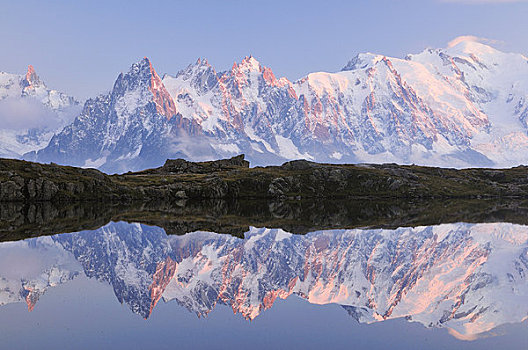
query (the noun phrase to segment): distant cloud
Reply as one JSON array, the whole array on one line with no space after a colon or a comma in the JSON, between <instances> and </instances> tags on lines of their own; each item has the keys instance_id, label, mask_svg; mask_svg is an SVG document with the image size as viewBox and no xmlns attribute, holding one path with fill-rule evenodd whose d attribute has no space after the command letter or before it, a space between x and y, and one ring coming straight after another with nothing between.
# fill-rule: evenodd
<instances>
[{"instance_id":1,"label":"distant cloud","mask_svg":"<svg viewBox=\"0 0 528 350\"><path fill-rule=\"evenodd\" d=\"M203 161L217 158L217 155L211 145L218 141L213 138L205 136L188 135L184 130L178 130L174 133L170 135L168 149L171 154L178 154L184 155L184 158L195 159L198 161Z\"/></svg>"},{"instance_id":2,"label":"distant cloud","mask_svg":"<svg viewBox=\"0 0 528 350\"><path fill-rule=\"evenodd\" d=\"M59 121L56 114L46 107L40 102L31 98L9 98L0 102L0 122L2 128L15 130L20 129L40 128L46 126L53 126L57 125Z\"/></svg>"},{"instance_id":3,"label":"distant cloud","mask_svg":"<svg viewBox=\"0 0 528 350\"><path fill-rule=\"evenodd\" d=\"M500 43L499 41L482 37L479 37L470 35L466 35L464 36L460 36L452 40L448 43L448 48L450 48L455 46L462 42L476 42L489 45L492 44L496 44Z\"/></svg>"},{"instance_id":4,"label":"distant cloud","mask_svg":"<svg viewBox=\"0 0 528 350\"><path fill-rule=\"evenodd\" d=\"M69 123L81 112L81 106L76 105L63 109L59 112L55 112L36 99L29 97L11 97L0 101L0 124L2 128L14 130L25 130L35 128L44 128L50 130L60 127Z\"/></svg>"}]
</instances>

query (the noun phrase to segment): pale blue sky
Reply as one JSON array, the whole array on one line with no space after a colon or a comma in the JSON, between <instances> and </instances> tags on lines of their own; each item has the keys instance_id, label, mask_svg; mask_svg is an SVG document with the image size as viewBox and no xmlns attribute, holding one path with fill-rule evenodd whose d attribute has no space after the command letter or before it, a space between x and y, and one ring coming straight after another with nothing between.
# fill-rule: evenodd
<instances>
[{"instance_id":1,"label":"pale blue sky","mask_svg":"<svg viewBox=\"0 0 528 350\"><path fill-rule=\"evenodd\" d=\"M499 40L498 49L528 54L528 2L496 0L394 0L318 1L237 1L233 0L217 1L134 1L93 0L89 1L48 1L0 0L0 71L24 72L27 64L33 64L39 74L50 86L72 94L82 99L110 89L118 73L127 70L130 65L144 56L149 56L159 73L175 73L200 57L204 57L219 70L225 70L248 54L252 54L264 64L271 67L277 75L295 80L312 71L337 71L356 53L368 51L401 57L408 53L418 52L427 47L444 47L448 41L459 35L472 35Z\"/></svg>"}]
</instances>

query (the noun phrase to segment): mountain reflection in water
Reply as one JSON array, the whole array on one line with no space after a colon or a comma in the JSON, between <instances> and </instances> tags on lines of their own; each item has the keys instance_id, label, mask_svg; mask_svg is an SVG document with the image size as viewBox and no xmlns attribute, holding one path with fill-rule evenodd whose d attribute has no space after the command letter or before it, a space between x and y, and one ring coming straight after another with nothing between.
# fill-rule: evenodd
<instances>
[{"instance_id":1,"label":"mountain reflection in water","mask_svg":"<svg viewBox=\"0 0 528 350\"><path fill-rule=\"evenodd\" d=\"M30 311L37 307L39 298L48 289L66 283L82 275L110 284L119 302L127 305L131 311L146 319L151 315L159 301L175 301L200 317L205 317L219 304L227 305L250 321L274 305L276 299L297 295L313 304L339 304L352 317L363 324L404 317L428 327L445 327L458 338L471 340L504 324L522 322L528 313L528 285L525 280L528 267L528 227L507 223L466 224L459 223L411 228L326 230L295 236L281 229L250 228L243 238L222 234L198 231L181 236L169 236L159 227L119 222L112 222L96 230L41 237L0 244L0 305L25 301Z\"/></svg>"}]
</instances>

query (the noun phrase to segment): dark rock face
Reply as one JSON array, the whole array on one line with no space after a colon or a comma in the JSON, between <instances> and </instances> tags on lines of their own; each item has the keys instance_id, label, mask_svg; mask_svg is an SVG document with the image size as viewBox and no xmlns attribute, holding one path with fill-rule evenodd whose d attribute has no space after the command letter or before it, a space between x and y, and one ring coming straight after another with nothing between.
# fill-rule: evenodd
<instances>
[{"instance_id":1,"label":"dark rock face","mask_svg":"<svg viewBox=\"0 0 528 350\"><path fill-rule=\"evenodd\" d=\"M244 159L244 155L242 154L231 158L207 162L192 162L181 159L168 159L162 167L157 169L157 173L177 174L188 173L213 173L219 171L223 171L232 170L238 168L249 168L249 162Z\"/></svg>"},{"instance_id":2,"label":"dark rock face","mask_svg":"<svg viewBox=\"0 0 528 350\"><path fill-rule=\"evenodd\" d=\"M37 202L44 201L65 201L92 200L115 197L119 193L124 194L119 185L112 182L109 176L94 169L85 169L59 166L54 164L47 165L9 159L0 159L0 193L2 202L15 201Z\"/></svg>"},{"instance_id":3,"label":"dark rock face","mask_svg":"<svg viewBox=\"0 0 528 350\"><path fill-rule=\"evenodd\" d=\"M21 191L21 186L16 183L17 182L11 181L6 181L0 184L0 194L2 199L6 201L8 201L23 200L24 198Z\"/></svg>"}]
</instances>

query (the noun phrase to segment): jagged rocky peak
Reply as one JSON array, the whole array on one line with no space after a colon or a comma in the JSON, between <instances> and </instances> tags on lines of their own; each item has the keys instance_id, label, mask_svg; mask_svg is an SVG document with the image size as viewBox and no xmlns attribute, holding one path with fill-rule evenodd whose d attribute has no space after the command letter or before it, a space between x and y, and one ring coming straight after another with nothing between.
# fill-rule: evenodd
<instances>
[{"instance_id":1,"label":"jagged rocky peak","mask_svg":"<svg viewBox=\"0 0 528 350\"><path fill-rule=\"evenodd\" d=\"M178 72L174 77L174 78L183 77L185 81L186 80L192 76L201 73L208 71L212 71L216 73L213 67L209 63L207 59L203 58L198 58L194 64L190 64L184 69ZM165 78L166 77L171 75L164 75L164 80Z\"/></svg>"},{"instance_id":2,"label":"jagged rocky peak","mask_svg":"<svg viewBox=\"0 0 528 350\"><path fill-rule=\"evenodd\" d=\"M158 173L213 173L213 172L230 170L243 167L244 168L249 168L249 162L245 160L245 154L241 154L231 158L213 161L201 162L191 162L184 159L168 159L162 167L154 170Z\"/></svg>"},{"instance_id":3,"label":"jagged rocky peak","mask_svg":"<svg viewBox=\"0 0 528 350\"><path fill-rule=\"evenodd\" d=\"M370 68L381 60L386 59L386 56L369 53L359 53L346 64L340 71L349 71L359 69L363 69Z\"/></svg>"},{"instance_id":4,"label":"jagged rocky peak","mask_svg":"<svg viewBox=\"0 0 528 350\"><path fill-rule=\"evenodd\" d=\"M38 86L42 83L41 82L33 66L32 65L28 65L27 71L25 75L23 81L22 79L21 84L23 88L30 87Z\"/></svg>"},{"instance_id":5,"label":"jagged rocky peak","mask_svg":"<svg viewBox=\"0 0 528 350\"><path fill-rule=\"evenodd\" d=\"M28 287L22 289L21 296L23 296L27 304L28 310L30 312L34 311L35 306L41 295L38 290L34 290Z\"/></svg>"},{"instance_id":6,"label":"jagged rocky peak","mask_svg":"<svg viewBox=\"0 0 528 350\"><path fill-rule=\"evenodd\" d=\"M252 85L253 79L257 78L257 77L260 72L260 63L256 59L251 56L246 56L240 63L234 62L230 72L226 72L223 76L223 80L233 79L233 82L240 88Z\"/></svg>"},{"instance_id":7,"label":"jagged rocky peak","mask_svg":"<svg viewBox=\"0 0 528 350\"><path fill-rule=\"evenodd\" d=\"M255 58L251 55L244 58L240 63L235 62L232 67L231 72L234 75L246 74L255 73L260 73L264 74L267 73L273 75L272 71L270 68L263 65Z\"/></svg>"},{"instance_id":8,"label":"jagged rocky peak","mask_svg":"<svg viewBox=\"0 0 528 350\"><path fill-rule=\"evenodd\" d=\"M216 71L206 58L198 58L196 62L187 66L186 68L180 71L173 77L169 75L165 75L163 78L164 83L171 85L172 80L181 80L187 83L200 94L204 94L214 88L218 83L218 76Z\"/></svg>"},{"instance_id":9,"label":"jagged rocky peak","mask_svg":"<svg viewBox=\"0 0 528 350\"><path fill-rule=\"evenodd\" d=\"M232 71L259 71L261 66L260 62L251 55L244 57L244 59L239 63L234 62L232 69Z\"/></svg>"},{"instance_id":10,"label":"jagged rocky peak","mask_svg":"<svg viewBox=\"0 0 528 350\"><path fill-rule=\"evenodd\" d=\"M266 70L272 71L270 69L264 66L256 59L251 55L244 57L240 63L234 62L231 69L231 73L235 78L237 80L248 80L252 74L258 74L262 73Z\"/></svg>"},{"instance_id":11,"label":"jagged rocky peak","mask_svg":"<svg viewBox=\"0 0 528 350\"><path fill-rule=\"evenodd\" d=\"M201 58L201 57L197 59L194 65L190 65L187 67L199 68L197 69L203 70L214 69L211 64L210 64L206 58Z\"/></svg>"},{"instance_id":12,"label":"jagged rocky peak","mask_svg":"<svg viewBox=\"0 0 528 350\"><path fill-rule=\"evenodd\" d=\"M140 96L143 91L147 90L151 93L153 102L155 103L157 112L162 115L170 119L178 113L174 102L158 74L155 70L150 60L146 56L140 61L133 64L126 74L121 73L115 82L112 94L115 97L123 96L130 93Z\"/></svg>"},{"instance_id":13,"label":"jagged rocky peak","mask_svg":"<svg viewBox=\"0 0 528 350\"><path fill-rule=\"evenodd\" d=\"M134 90L141 86L151 88L153 84L153 79L155 82L156 78L159 78L150 61L146 56L141 60L133 64L132 65L127 73L121 73L118 77L114 85L114 90L121 92Z\"/></svg>"},{"instance_id":14,"label":"jagged rocky peak","mask_svg":"<svg viewBox=\"0 0 528 350\"><path fill-rule=\"evenodd\" d=\"M123 94L127 91L132 91L136 89L141 86L149 86L151 78L150 61L145 56L145 58L133 64L132 65L127 73L120 73L120 74L114 84L113 91L114 94Z\"/></svg>"},{"instance_id":15,"label":"jagged rocky peak","mask_svg":"<svg viewBox=\"0 0 528 350\"><path fill-rule=\"evenodd\" d=\"M201 58L199 57L196 62L196 65L205 66L210 66L210 65L207 59L205 58Z\"/></svg>"},{"instance_id":16,"label":"jagged rocky peak","mask_svg":"<svg viewBox=\"0 0 528 350\"><path fill-rule=\"evenodd\" d=\"M278 79L273 73L272 69L260 63L256 58L251 55L244 58L240 63L234 63L230 72L235 81L240 87L257 83L253 79L257 78L267 86L276 87L291 87L292 85L290 81L283 77ZM294 97L293 88L291 88L292 92L290 96Z\"/></svg>"}]
</instances>

